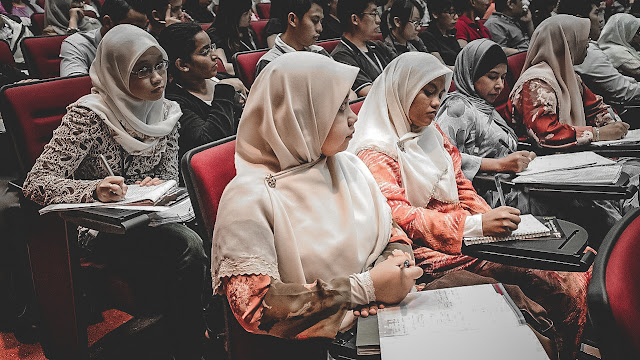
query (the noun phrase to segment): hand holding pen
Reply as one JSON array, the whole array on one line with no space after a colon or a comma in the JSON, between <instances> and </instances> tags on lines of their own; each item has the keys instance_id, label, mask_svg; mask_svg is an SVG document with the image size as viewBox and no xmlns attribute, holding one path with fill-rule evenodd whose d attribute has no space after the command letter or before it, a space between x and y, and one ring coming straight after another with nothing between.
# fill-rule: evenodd
<instances>
[{"instance_id":1,"label":"hand holding pen","mask_svg":"<svg viewBox=\"0 0 640 360\"><path fill-rule=\"evenodd\" d=\"M110 175L105 177L97 186L94 192L94 197L101 202L112 202L124 199L127 190L127 186L124 182L124 178L120 176L115 176L105 157L100 154L100 159L103 165Z\"/></svg>"},{"instance_id":2,"label":"hand holding pen","mask_svg":"<svg viewBox=\"0 0 640 360\"><path fill-rule=\"evenodd\" d=\"M537 156L534 152L524 151L517 151L513 152L503 139L499 139L500 144L506 148L509 154L505 157L500 159L500 164L501 172L512 172L517 173L522 171L526 169L531 161Z\"/></svg>"}]
</instances>

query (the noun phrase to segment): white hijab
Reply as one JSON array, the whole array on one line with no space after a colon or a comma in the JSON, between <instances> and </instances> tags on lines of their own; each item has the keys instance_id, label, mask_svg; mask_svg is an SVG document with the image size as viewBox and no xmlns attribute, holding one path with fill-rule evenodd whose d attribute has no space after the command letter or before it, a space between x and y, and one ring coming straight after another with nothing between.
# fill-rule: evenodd
<instances>
[{"instance_id":1,"label":"white hijab","mask_svg":"<svg viewBox=\"0 0 640 360\"><path fill-rule=\"evenodd\" d=\"M444 148L443 136L434 125L426 126L413 132L409 118L409 109L419 91L428 83L441 76L445 76L445 89L449 88L453 72L430 54L419 52L409 52L401 55L392 61L375 81L361 108L355 134L349 146L349 151L357 153L365 149L373 149L384 153L398 161L401 171L403 185L408 199L413 206L425 207L433 199L449 203L458 203L458 195L453 162L449 154Z\"/></svg>"},{"instance_id":2,"label":"white hijab","mask_svg":"<svg viewBox=\"0 0 640 360\"><path fill-rule=\"evenodd\" d=\"M618 67L629 60L636 62L640 61L640 53L631 46L630 42L640 27L640 20L631 14L619 13L611 16L605 25L598 40L598 45L607 55L614 67Z\"/></svg>"},{"instance_id":3,"label":"white hijab","mask_svg":"<svg viewBox=\"0 0 640 360\"><path fill-rule=\"evenodd\" d=\"M164 151L158 147L160 138L167 135L172 131L182 114L179 105L172 101L165 100L164 96L156 101L145 101L134 97L129 89L129 80L135 64L141 55L150 48L154 47L160 50L166 60L167 56L154 37L147 32L133 25L123 24L115 27L108 32L101 41L97 49L96 57L90 68L90 76L93 84L92 93L79 99L77 104L89 108L98 114L109 127L115 140L130 154L147 156L157 151ZM161 142L162 146L166 143Z\"/></svg>"},{"instance_id":4,"label":"white hijab","mask_svg":"<svg viewBox=\"0 0 640 360\"><path fill-rule=\"evenodd\" d=\"M364 164L352 154L344 152L328 157L321 155L321 149L341 105L348 93L359 70L321 55L307 52L295 52L282 55L269 64L258 77L251 90L239 125L236 147L236 163L237 175L226 188L221 199L213 236L212 265L214 291L223 292L219 287L223 278L237 275L264 274L287 283L309 284L318 279L327 280L364 271L376 260L388 243L391 229L391 212L373 177Z\"/></svg>"}]
</instances>

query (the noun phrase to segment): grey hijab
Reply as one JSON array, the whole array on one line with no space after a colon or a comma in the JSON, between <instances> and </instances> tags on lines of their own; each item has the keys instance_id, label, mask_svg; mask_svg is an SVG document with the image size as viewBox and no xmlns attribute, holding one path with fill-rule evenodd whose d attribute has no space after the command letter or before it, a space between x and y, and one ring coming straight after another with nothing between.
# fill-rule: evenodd
<instances>
[{"instance_id":1,"label":"grey hijab","mask_svg":"<svg viewBox=\"0 0 640 360\"><path fill-rule=\"evenodd\" d=\"M61 35L67 34L67 29L69 26L69 11L71 7L71 0L47 0L45 3L45 27L50 25L53 26L56 32ZM96 29L101 27L100 20L86 16L78 21L78 30L82 32Z\"/></svg>"},{"instance_id":2,"label":"grey hijab","mask_svg":"<svg viewBox=\"0 0 640 360\"><path fill-rule=\"evenodd\" d=\"M436 116L437 119L449 106L455 104L457 99L461 100L470 106L485 114L489 117L489 121L494 121L517 142L517 138L516 134L496 110L494 106L478 95L475 89L474 82L481 63L484 57L492 47L500 47L494 42L487 39L480 39L469 42L458 55L455 62L453 78L456 90L448 94L443 101Z\"/></svg>"}]
</instances>

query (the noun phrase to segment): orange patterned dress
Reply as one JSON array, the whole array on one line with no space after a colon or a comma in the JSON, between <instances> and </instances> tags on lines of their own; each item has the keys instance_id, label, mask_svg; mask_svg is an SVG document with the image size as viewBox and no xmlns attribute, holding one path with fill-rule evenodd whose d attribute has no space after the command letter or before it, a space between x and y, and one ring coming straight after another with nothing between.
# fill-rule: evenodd
<instances>
[{"instance_id":1,"label":"orange patterned dress","mask_svg":"<svg viewBox=\"0 0 640 360\"><path fill-rule=\"evenodd\" d=\"M581 273L548 271L508 266L461 255L462 238L466 216L487 212L491 208L475 191L471 183L461 171L461 155L443 133L444 146L452 158L458 186L459 204L448 204L433 200L425 207L413 207L407 198L403 187L400 166L395 159L379 151L368 149L362 150L357 154L369 168L385 196L392 210L393 220L404 229L413 242L416 264L422 267L425 272L426 280L433 280L449 272L464 269L481 275L490 277L507 284L518 285L527 296L543 306L553 320L560 338L556 341L561 357L569 359L576 351L586 320L587 305L586 298L587 287L591 277L591 270Z\"/></svg>"}]
</instances>

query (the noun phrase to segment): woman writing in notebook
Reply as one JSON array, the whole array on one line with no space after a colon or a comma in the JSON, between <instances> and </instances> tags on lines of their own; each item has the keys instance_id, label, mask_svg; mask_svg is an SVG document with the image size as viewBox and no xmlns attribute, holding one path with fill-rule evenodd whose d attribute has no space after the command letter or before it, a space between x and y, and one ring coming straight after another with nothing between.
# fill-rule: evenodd
<instances>
[{"instance_id":1,"label":"woman writing in notebook","mask_svg":"<svg viewBox=\"0 0 640 360\"><path fill-rule=\"evenodd\" d=\"M24 196L40 204L106 202L121 200L127 192L127 184L154 185L166 180L178 180L178 120L182 114L178 104L164 99L163 95L166 82L167 55L149 33L131 25L118 25L108 32L98 46L96 58L89 71L93 85L92 94L84 96L70 106L60 125L27 176L24 185ZM141 310L165 314L170 323L173 343L172 350L177 359L200 359L204 325L202 310L202 298L205 277L206 259L201 240L196 233L183 224L173 223L154 227L136 228L125 235L105 234L80 228L79 243L88 251L92 260L105 263L127 276ZM104 155L115 176L109 176L109 171L100 160L100 155Z\"/></svg>"},{"instance_id":2,"label":"woman writing in notebook","mask_svg":"<svg viewBox=\"0 0 640 360\"><path fill-rule=\"evenodd\" d=\"M450 85L451 71L430 54L411 52L400 56L390 63L375 82L360 111L360 121L355 125L356 131L349 148L361 158L371 171L392 210L393 218L413 241L415 261L425 272L425 280L430 280L451 272L465 269L506 283L519 285L525 294L546 308L560 335L557 344L560 355L569 356L575 352L586 318L586 291L591 272L573 273L546 271L507 266L461 255L462 236L505 235L517 228L520 219L518 209L504 206L493 210L475 191L471 183L461 171L461 156L436 124L432 124L442 99Z\"/></svg>"}]
</instances>

